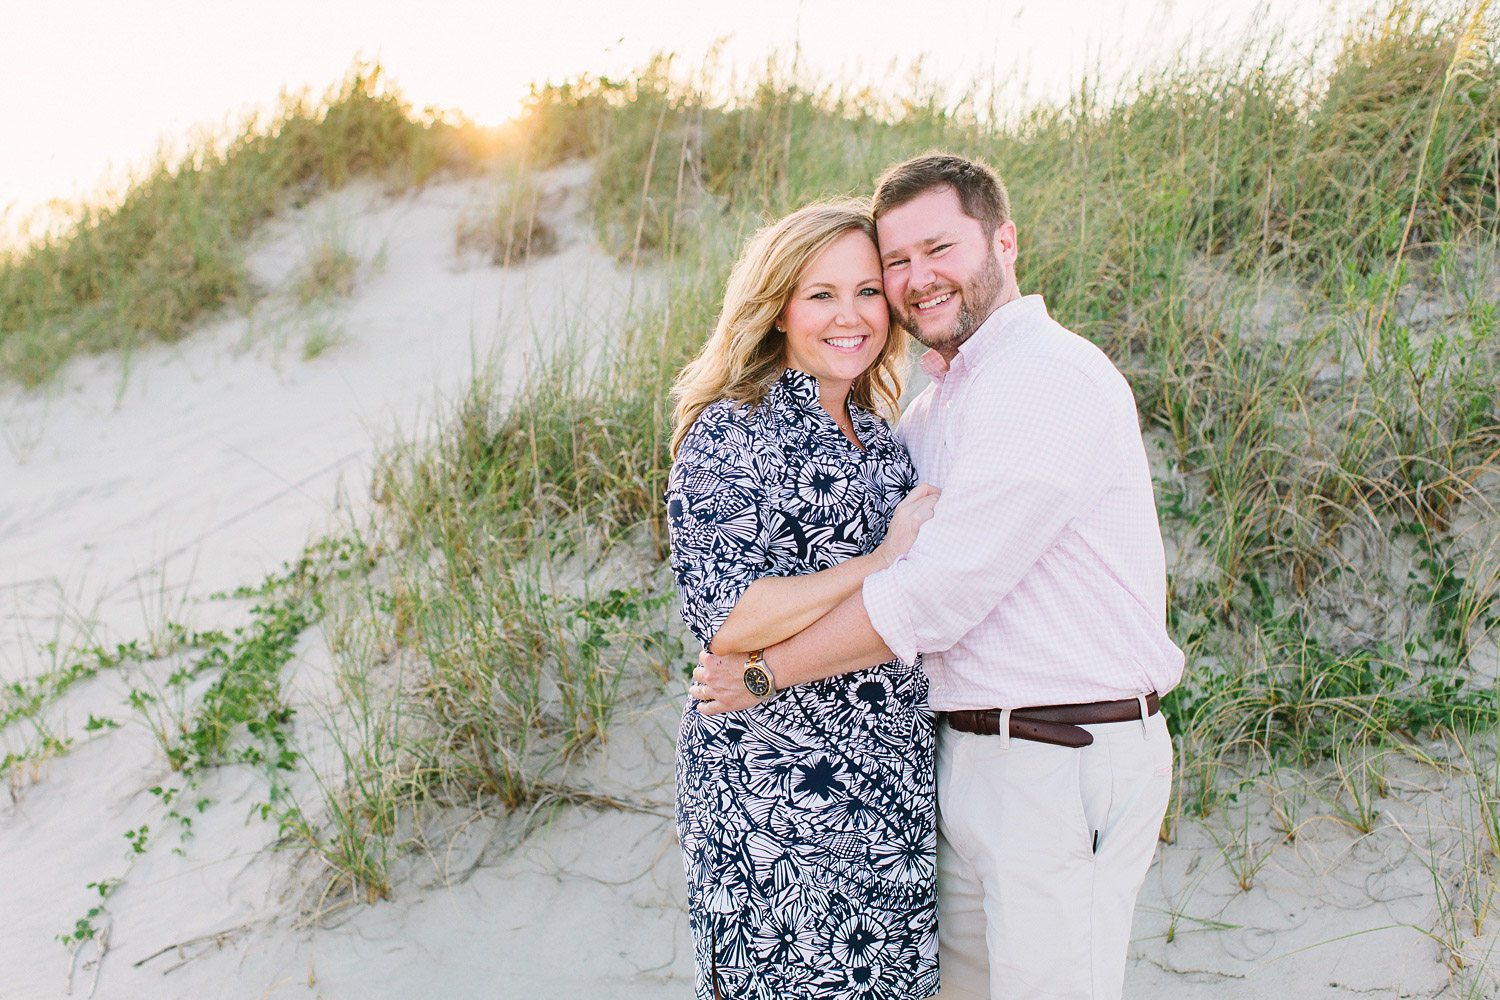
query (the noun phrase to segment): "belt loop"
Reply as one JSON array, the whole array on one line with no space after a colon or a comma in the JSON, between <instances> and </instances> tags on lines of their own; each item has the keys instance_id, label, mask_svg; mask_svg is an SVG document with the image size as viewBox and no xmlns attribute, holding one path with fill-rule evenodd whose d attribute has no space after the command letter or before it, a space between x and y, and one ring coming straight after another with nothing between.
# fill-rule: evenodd
<instances>
[{"instance_id":1,"label":"belt loop","mask_svg":"<svg viewBox=\"0 0 1500 1000\"><path fill-rule=\"evenodd\" d=\"M1146 694L1138 694L1136 697L1140 707L1140 717L1143 728L1144 739L1151 740L1151 732L1149 724L1149 715Z\"/></svg>"},{"instance_id":2,"label":"belt loop","mask_svg":"<svg viewBox=\"0 0 1500 1000\"><path fill-rule=\"evenodd\" d=\"M1001 740L1001 750L1008 750L1010 739L1010 732L1011 708L1005 708L1000 711L999 730L998 735Z\"/></svg>"}]
</instances>

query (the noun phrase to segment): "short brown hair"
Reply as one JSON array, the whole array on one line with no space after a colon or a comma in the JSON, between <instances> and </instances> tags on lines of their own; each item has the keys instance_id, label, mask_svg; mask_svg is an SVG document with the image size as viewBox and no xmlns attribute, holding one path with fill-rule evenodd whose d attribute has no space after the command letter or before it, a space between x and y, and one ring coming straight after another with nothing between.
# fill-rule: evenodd
<instances>
[{"instance_id":1,"label":"short brown hair","mask_svg":"<svg viewBox=\"0 0 1500 1000\"><path fill-rule=\"evenodd\" d=\"M951 187L957 195L964 213L980 222L986 238L992 238L998 227L1010 220L1009 198L1005 186L994 170L982 162L947 153L929 153L905 161L887 169L878 180L873 201L873 212L875 219L933 189Z\"/></svg>"}]
</instances>

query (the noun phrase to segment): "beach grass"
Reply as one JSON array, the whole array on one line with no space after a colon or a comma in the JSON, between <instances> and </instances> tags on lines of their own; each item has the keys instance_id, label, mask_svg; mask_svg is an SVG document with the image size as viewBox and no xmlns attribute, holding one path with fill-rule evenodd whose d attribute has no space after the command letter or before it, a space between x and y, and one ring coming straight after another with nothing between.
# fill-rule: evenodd
<instances>
[{"instance_id":1,"label":"beach grass","mask_svg":"<svg viewBox=\"0 0 1500 1000\"><path fill-rule=\"evenodd\" d=\"M30 387L46 383L71 356L180 339L212 311L244 299L251 291L244 267L245 241L256 225L278 211L359 176L377 176L394 188L421 183L441 169L471 165L479 159L477 130L417 114L384 79L380 66L358 64L318 101L299 94L284 97L273 115L248 119L237 132L200 143L182 157L160 160L137 178L119 201L81 207L71 223L39 241L0 256L0 376ZM330 259L306 287L309 293L335 283L348 267L338 259Z\"/></svg>"},{"instance_id":2,"label":"beach grass","mask_svg":"<svg viewBox=\"0 0 1500 1000\"><path fill-rule=\"evenodd\" d=\"M499 193L485 209L462 220L455 233L455 248L458 253L476 252L493 264L504 267L522 264L531 258L549 255L558 249L558 234L542 216L542 192L531 174L514 165L505 172Z\"/></svg>"},{"instance_id":3,"label":"beach grass","mask_svg":"<svg viewBox=\"0 0 1500 1000\"><path fill-rule=\"evenodd\" d=\"M738 94L658 60L627 80L584 78L536 92L515 161L534 171L576 156L595 162L591 210L599 238L621 261L665 275L666 296L620 317L607 363L592 367L566 351L509 395L482 375L424 448L400 450L377 479L389 551L410 553L384 619L385 645L405 648L421 682L401 696L424 757L426 784L517 807L534 800L569 755L605 734L620 676L578 665L578 623L601 620L597 605L557 603L589 574L559 583L558 564L621 546L655 561L666 555L660 498L669 464L667 394L673 375L711 328L727 269L746 234L762 222L811 199L868 192L876 173L898 158L940 146L988 159L1008 180L1020 229L1022 287L1045 292L1054 315L1105 347L1135 385L1170 549L1170 628L1189 655L1185 681L1164 702L1179 742L1177 788L1165 830L1232 806L1249 784L1314 782L1275 789L1285 830L1267 843L1247 839L1246 815L1222 839L1222 853L1247 891L1276 845L1295 838L1299 802L1363 835L1380 824L1386 760L1417 740L1492 730L1500 719L1494 666L1475 668L1475 649L1494 659L1500 541L1493 536L1500 429L1495 407L1498 185L1495 19L1467 8L1396 4L1352 24L1331 51L1287 53L1284 38L1133 81L1111 102L1084 88L1065 106L1036 108L1005 123L997 108L944 104L918 80L905 102L811 84L775 67ZM666 632L624 627L668 593L652 589L610 607L636 609L614 624L655 650L671 648ZM509 177L501 203L509 219L528 218L525 177ZM689 664L647 656L665 679Z\"/></svg>"},{"instance_id":4,"label":"beach grass","mask_svg":"<svg viewBox=\"0 0 1500 1000\"><path fill-rule=\"evenodd\" d=\"M1271 851L1295 840L1314 814L1365 836L1382 824L1388 764L1437 738L1477 745L1500 724L1500 511L1500 323L1500 29L1490 5L1397 1L1306 44L1269 33L1226 51L1157 67L1108 91L1084 83L1067 103L1011 109L979 87L955 101L916 75L894 96L810 81L778 63L738 89L660 58L625 80L586 77L538 89L510 141L495 209L455 237L506 264L535 253L539 170L578 157L595 164L589 212L602 245L664 289L620 311L610 330L576 332L609 348L563 350L518 379L485 366L429 432L391 446L371 487L376 510L358 534L371 571L343 578L322 621L341 673L342 705L329 711L339 765L320 775L324 809L288 814L287 834L316 849L357 897L384 898L395 859L434 808L523 809L570 795L569 764L608 733L622 698L678 698L691 655L673 621L663 517L672 377L711 330L728 270L746 235L763 222L814 199L864 194L890 162L937 147L987 159L1008 181L1020 235L1021 288L1045 293L1052 315L1102 346L1136 391L1169 554L1169 630L1188 655L1184 682L1163 701L1177 738L1177 782L1164 833L1211 818L1225 863L1248 892ZM244 293L238 255L248 229L297 192L369 169L416 182L452 160L449 127L413 119L399 98L358 77L319 113L303 108L193 168L161 172L69 233L8 259L0 272L1 362L9 376L34 385L75 352L185 334L193 318ZM1466 882L1442 882L1450 953L1460 954L1491 912L1497 856L1492 747L1470 767L1476 798L1459 857ZM227 235L182 266L177 305L156 311L165 259L121 274L122 253L182 227ZM1274 815L1270 839L1257 839L1239 795L1260 787Z\"/></svg>"}]
</instances>

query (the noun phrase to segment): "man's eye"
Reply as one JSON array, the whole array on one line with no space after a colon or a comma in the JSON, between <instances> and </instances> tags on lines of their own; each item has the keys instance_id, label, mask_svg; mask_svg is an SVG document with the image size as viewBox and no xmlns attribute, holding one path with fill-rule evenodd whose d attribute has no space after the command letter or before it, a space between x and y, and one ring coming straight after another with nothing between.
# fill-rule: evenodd
<instances>
[{"instance_id":1,"label":"man's eye","mask_svg":"<svg viewBox=\"0 0 1500 1000\"><path fill-rule=\"evenodd\" d=\"M904 266L909 262L905 259L893 259L885 263L884 269L888 271Z\"/></svg>"},{"instance_id":2,"label":"man's eye","mask_svg":"<svg viewBox=\"0 0 1500 1000\"><path fill-rule=\"evenodd\" d=\"M933 248L932 253L937 254L941 253L952 247L952 244L939 244Z\"/></svg>"}]
</instances>

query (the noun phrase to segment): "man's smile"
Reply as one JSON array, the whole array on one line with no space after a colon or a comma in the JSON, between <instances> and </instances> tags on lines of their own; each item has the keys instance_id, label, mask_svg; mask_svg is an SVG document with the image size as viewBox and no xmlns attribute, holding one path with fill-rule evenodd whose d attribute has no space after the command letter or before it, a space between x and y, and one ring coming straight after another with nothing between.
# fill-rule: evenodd
<instances>
[{"instance_id":1,"label":"man's smile","mask_svg":"<svg viewBox=\"0 0 1500 1000\"><path fill-rule=\"evenodd\" d=\"M921 312L926 312L937 308L951 299L956 293L953 289L921 299L917 299L913 303L914 308Z\"/></svg>"}]
</instances>

